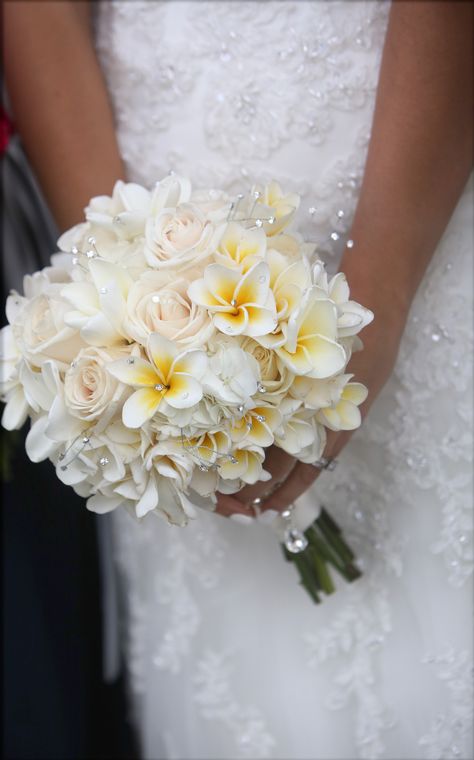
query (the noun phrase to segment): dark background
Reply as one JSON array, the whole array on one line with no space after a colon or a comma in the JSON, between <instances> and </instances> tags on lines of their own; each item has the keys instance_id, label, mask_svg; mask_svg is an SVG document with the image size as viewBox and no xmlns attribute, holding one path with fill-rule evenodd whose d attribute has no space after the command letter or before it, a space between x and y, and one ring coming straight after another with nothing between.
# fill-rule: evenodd
<instances>
[{"instance_id":1,"label":"dark background","mask_svg":"<svg viewBox=\"0 0 474 760\"><path fill-rule=\"evenodd\" d=\"M26 456L23 445L28 426L22 432L8 433L2 429L3 497L3 756L9 760L28 758L137 758L139 754L128 716L123 675L106 684L102 672L103 644L101 600L102 586L98 554L97 517L86 510L84 501L57 479L51 463L32 464ZM50 254L55 251L56 230L29 168L19 140L2 112L3 155L1 159L2 179L2 325L6 323L3 305L10 288L21 289L22 275L47 265Z\"/></svg>"}]
</instances>

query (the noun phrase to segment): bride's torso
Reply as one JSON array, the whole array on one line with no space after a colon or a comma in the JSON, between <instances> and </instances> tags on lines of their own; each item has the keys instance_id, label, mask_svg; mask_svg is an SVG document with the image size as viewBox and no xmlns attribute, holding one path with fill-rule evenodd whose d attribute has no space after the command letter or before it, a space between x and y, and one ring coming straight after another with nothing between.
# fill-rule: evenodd
<instances>
[{"instance_id":1,"label":"bride's torso","mask_svg":"<svg viewBox=\"0 0 474 760\"><path fill-rule=\"evenodd\" d=\"M112 2L98 5L97 24L98 49L114 105L119 142L130 179L149 185L171 170L189 175L195 185L223 187L238 192L257 179L278 177L283 185L303 195L303 211L298 222L313 239L325 240L335 223L334 212L340 209L350 217L360 179L371 120L378 68L389 8L388 2L317 2L301 0L294 2L192 2Z\"/></svg>"},{"instance_id":2,"label":"bride's torso","mask_svg":"<svg viewBox=\"0 0 474 760\"><path fill-rule=\"evenodd\" d=\"M317 492L342 524L364 566L364 579L313 610L263 525L247 530L208 514L184 531L171 530L157 519L134 523L126 513L115 515L117 549L127 592L128 657L147 757L156 757L159 740L177 757L223 757L223 748L234 757L288 757L298 749L298 757L392 757L413 757L416 749L430 757L454 757L469 723L467 667L469 605L462 593L472 569L469 468L470 365L465 352L471 341L471 190L466 190L413 304L395 374L375 404L367 421L346 449L336 472L319 479ZM150 185L171 170L190 176L196 186L218 186L237 193L256 181L274 178L303 196L297 222L306 237L317 242L330 267L335 267L349 228L360 187L389 7L389 2L234 2L128 2L109 0L96 5L97 46L115 112L119 142L130 179ZM278 694L290 690L297 709L281 717ZM268 645L261 650L254 638L257 623ZM412 674L415 686L407 696L406 679ZM328 706L342 710L334 716L324 711ZM309 725L317 732L317 753ZM271 673L273 697L265 681Z\"/></svg>"}]
</instances>

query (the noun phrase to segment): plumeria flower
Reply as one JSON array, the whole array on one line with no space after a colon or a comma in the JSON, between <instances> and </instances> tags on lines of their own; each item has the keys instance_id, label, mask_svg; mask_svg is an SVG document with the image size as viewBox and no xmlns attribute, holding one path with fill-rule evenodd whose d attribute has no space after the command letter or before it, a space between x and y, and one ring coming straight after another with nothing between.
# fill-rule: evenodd
<instances>
[{"instance_id":1,"label":"plumeria flower","mask_svg":"<svg viewBox=\"0 0 474 760\"><path fill-rule=\"evenodd\" d=\"M326 378L341 371L346 363L347 359L345 350L337 341L337 310L335 304L328 299L321 298L317 289L311 288L306 291L299 308L291 316L282 333L282 338L273 346L283 363L297 375L306 375L317 378ZM265 345L266 338L257 339Z\"/></svg>"},{"instance_id":2,"label":"plumeria flower","mask_svg":"<svg viewBox=\"0 0 474 760\"><path fill-rule=\"evenodd\" d=\"M263 229L249 229L235 222L231 222L226 225L217 249L214 255L217 263L227 266L238 268L244 273L252 266L265 257L267 242L266 234Z\"/></svg>"},{"instance_id":3,"label":"plumeria flower","mask_svg":"<svg viewBox=\"0 0 474 760\"><path fill-rule=\"evenodd\" d=\"M143 465L142 457L138 457L128 465L126 475L121 481L101 486L100 491L87 500L87 509L102 514L113 510L122 505L127 507L134 512L137 517L141 518L151 511L163 516L171 524L182 526L186 525L189 518L195 517L196 512L186 494L177 487L174 480L160 474L156 468L147 469Z\"/></svg>"},{"instance_id":4,"label":"plumeria flower","mask_svg":"<svg viewBox=\"0 0 474 760\"><path fill-rule=\"evenodd\" d=\"M295 378L290 393L296 398L304 400L305 406L313 409L317 412L316 417L319 422L334 431L355 429L361 425L361 415L358 406L364 402L368 394L367 388L359 382L351 383L352 374L342 374L327 380L317 380L306 377Z\"/></svg>"},{"instance_id":5,"label":"plumeria flower","mask_svg":"<svg viewBox=\"0 0 474 760\"><path fill-rule=\"evenodd\" d=\"M303 258L293 261L277 250L269 249L266 259L270 270L270 284L275 298L278 320L286 320L300 303L302 296L310 281L309 266Z\"/></svg>"},{"instance_id":6,"label":"plumeria flower","mask_svg":"<svg viewBox=\"0 0 474 760\"><path fill-rule=\"evenodd\" d=\"M282 403L280 407L284 419L283 423L275 433L275 441L277 445L289 454L303 461L315 462L322 454L326 443L326 434L323 425L318 423L314 411L305 408L299 400L287 398Z\"/></svg>"},{"instance_id":7,"label":"plumeria flower","mask_svg":"<svg viewBox=\"0 0 474 760\"><path fill-rule=\"evenodd\" d=\"M337 379L340 390L339 399L332 402L333 403L320 409L317 415L317 419L328 428L335 431L344 430L353 430L359 427L361 423L361 414L358 407L366 400L368 394L368 390L363 384L356 382L353 383L349 382L352 375L344 375Z\"/></svg>"},{"instance_id":8,"label":"plumeria flower","mask_svg":"<svg viewBox=\"0 0 474 760\"><path fill-rule=\"evenodd\" d=\"M313 276L315 284L324 290L329 298L336 304L338 312L338 335L342 338L353 336L360 332L364 327L372 322L374 318L373 312L354 301L350 300L350 291L346 276L343 272L339 272L329 280L322 262L318 262L313 269Z\"/></svg>"},{"instance_id":9,"label":"plumeria flower","mask_svg":"<svg viewBox=\"0 0 474 760\"><path fill-rule=\"evenodd\" d=\"M239 443L243 441L260 446L265 447L270 446L274 441L274 431L280 426L282 419L280 412L275 408L268 406L260 405L248 410L242 417L234 422L230 429L230 434L234 442Z\"/></svg>"},{"instance_id":10,"label":"plumeria flower","mask_svg":"<svg viewBox=\"0 0 474 760\"><path fill-rule=\"evenodd\" d=\"M211 496L217 489L219 480L218 465L227 458L232 459L229 453L231 442L229 435L224 431L217 431L213 432L206 432L198 436L184 439L181 444L195 466L190 486L202 496Z\"/></svg>"},{"instance_id":11,"label":"plumeria flower","mask_svg":"<svg viewBox=\"0 0 474 760\"><path fill-rule=\"evenodd\" d=\"M222 479L227 480L238 480L248 484L253 484L260 480L267 481L271 479L271 475L263 469L263 463L265 456L263 449L255 445L251 445L244 447L235 449L231 451L231 457L219 464L219 474Z\"/></svg>"},{"instance_id":12,"label":"plumeria flower","mask_svg":"<svg viewBox=\"0 0 474 760\"><path fill-rule=\"evenodd\" d=\"M193 282L188 289L188 294L194 302L207 308L213 319L216 328L229 335L237 335L260 336L272 331L276 325L276 313L274 297L269 285L270 273L266 263L260 261L243 275L238 271L216 264L208 265L204 272L204 278Z\"/></svg>"},{"instance_id":13,"label":"plumeria flower","mask_svg":"<svg viewBox=\"0 0 474 760\"><path fill-rule=\"evenodd\" d=\"M138 428L153 416L164 399L171 408L179 409L188 408L199 402L203 394L201 379L206 371L207 357L202 351L190 350L179 353L175 344L157 333L152 333L148 341L148 354L150 362L138 357L119 360L110 364L108 370L122 382L139 388L123 405L123 422L127 427Z\"/></svg>"},{"instance_id":14,"label":"plumeria flower","mask_svg":"<svg viewBox=\"0 0 474 760\"><path fill-rule=\"evenodd\" d=\"M284 195L280 186L275 180L262 188L258 187L253 188L251 196L255 198L256 193L260 193L253 211L253 216L264 219L264 229L268 235L276 235L289 225L300 203L300 197L295 193L291 193Z\"/></svg>"},{"instance_id":15,"label":"plumeria flower","mask_svg":"<svg viewBox=\"0 0 474 760\"><path fill-rule=\"evenodd\" d=\"M126 299L133 282L129 274L121 267L113 263L101 260L94 260L89 263L89 270L92 278L92 282L84 280L66 284L61 291L61 297L74 308L65 314L64 320L67 325L80 330L81 337L90 345L99 346L115 345L124 341L124 333L122 324L126 316Z\"/></svg>"}]
</instances>

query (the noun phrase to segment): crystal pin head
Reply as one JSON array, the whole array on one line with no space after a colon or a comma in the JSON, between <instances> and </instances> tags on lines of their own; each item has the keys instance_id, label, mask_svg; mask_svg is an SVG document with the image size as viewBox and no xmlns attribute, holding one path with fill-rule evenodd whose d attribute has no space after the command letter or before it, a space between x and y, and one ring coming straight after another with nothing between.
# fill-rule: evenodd
<instances>
[{"instance_id":1,"label":"crystal pin head","mask_svg":"<svg viewBox=\"0 0 474 760\"><path fill-rule=\"evenodd\" d=\"M289 529L285 532L285 536L284 540L286 548L289 552L296 554L303 552L308 546L308 541L304 534L300 531L296 529Z\"/></svg>"}]
</instances>

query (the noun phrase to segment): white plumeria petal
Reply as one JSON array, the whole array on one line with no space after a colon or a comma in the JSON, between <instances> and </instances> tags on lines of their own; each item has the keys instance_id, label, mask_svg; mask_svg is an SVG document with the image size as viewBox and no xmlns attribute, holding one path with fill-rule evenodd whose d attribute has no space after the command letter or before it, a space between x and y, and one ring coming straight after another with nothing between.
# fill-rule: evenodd
<instances>
[{"instance_id":1,"label":"white plumeria petal","mask_svg":"<svg viewBox=\"0 0 474 760\"><path fill-rule=\"evenodd\" d=\"M168 376L174 361L178 353L177 346L171 341L157 333L153 333L149 336L147 350L150 358L165 380Z\"/></svg>"},{"instance_id":2,"label":"white plumeria petal","mask_svg":"<svg viewBox=\"0 0 474 760\"><path fill-rule=\"evenodd\" d=\"M130 357L125 359L119 359L107 365L107 371L122 382L128 385L140 387L152 387L160 382L164 383L165 379L157 374L155 367L149 362L139 357Z\"/></svg>"},{"instance_id":3,"label":"white plumeria petal","mask_svg":"<svg viewBox=\"0 0 474 760\"><path fill-rule=\"evenodd\" d=\"M52 456L58 449L59 443L50 439L46 434L46 430L48 423L48 419L47 415L43 415L36 420L32 425L25 441L25 449L29 459L33 462L40 462Z\"/></svg>"},{"instance_id":4,"label":"white plumeria petal","mask_svg":"<svg viewBox=\"0 0 474 760\"><path fill-rule=\"evenodd\" d=\"M99 493L89 498L86 503L87 509L98 514L105 514L114 510L125 501L122 496L106 496Z\"/></svg>"},{"instance_id":5,"label":"white plumeria petal","mask_svg":"<svg viewBox=\"0 0 474 760\"><path fill-rule=\"evenodd\" d=\"M99 301L97 289L92 282L82 281L84 282L75 282L67 284L61 289L61 296L77 310L85 315L91 316L95 314L99 306Z\"/></svg>"},{"instance_id":6,"label":"white plumeria petal","mask_svg":"<svg viewBox=\"0 0 474 760\"><path fill-rule=\"evenodd\" d=\"M171 369L172 372L186 373L191 375L196 379L201 379L204 375L208 367L208 360L205 352L198 350L190 350L178 355L173 362Z\"/></svg>"},{"instance_id":7,"label":"white plumeria petal","mask_svg":"<svg viewBox=\"0 0 474 760\"><path fill-rule=\"evenodd\" d=\"M166 402L171 406L178 409L188 408L199 402L203 395L202 385L194 378L187 374L174 372L169 381L169 387L165 395Z\"/></svg>"},{"instance_id":8,"label":"white plumeria petal","mask_svg":"<svg viewBox=\"0 0 474 760\"><path fill-rule=\"evenodd\" d=\"M82 433L86 426L84 422L70 415L61 394L55 397L51 406L48 417L48 424L46 428L46 434L52 439L58 441L65 441L74 439Z\"/></svg>"},{"instance_id":9,"label":"white plumeria petal","mask_svg":"<svg viewBox=\"0 0 474 760\"><path fill-rule=\"evenodd\" d=\"M152 474L149 478L147 486L143 494L137 503L135 508L137 517L140 518L144 517L148 513L157 507L159 499L158 491L155 480L155 478Z\"/></svg>"},{"instance_id":10,"label":"white plumeria petal","mask_svg":"<svg viewBox=\"0 0 474 760\"><path fill-rule=\"evenodd\" d=\"M122 411L122 417L124 425L130 428L139 428L153 416L158 409L163 397L163 392L156 391L152 388L142 388L131 395L124 404Z\"/></svg>"},{"instance_id":11,"label":"white plumeria petal","mask_svg":"<svg viewBox=\"0 0 474 760\"><path fill-rule=\"evenodd\" d=\"M90 345L101 347L105 347L111 345L116 345L123 342L123 337L115 328L104 313L97 312L93 317L89 318L81 330L81 337Z\"/></svg>"},{"instance_id":12,"label":"white plumeria petal","mask_svg":"<svg viewBox=\"0 0 474 760\"><path fill-rule=\"evenodd\" d=\"M328 290L330 298L337 303L340 304L347 302L350 296L350 292L346 276L343 272L338 272L329 282Z\"/></svg>"},{"instance_id":13,"label":"white plumeria petal","mask_svg":"<svg viewBox=\"0 0 474 760\"><path fill-rule=\"evenodd\" d=\"M16 386L7 394L5 407L2 414L1 425L7 430L13 430L20 429L28 417L29 406L26 400L25 395L21 386Z\"/></svg>"}]
</instances>

